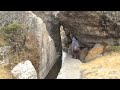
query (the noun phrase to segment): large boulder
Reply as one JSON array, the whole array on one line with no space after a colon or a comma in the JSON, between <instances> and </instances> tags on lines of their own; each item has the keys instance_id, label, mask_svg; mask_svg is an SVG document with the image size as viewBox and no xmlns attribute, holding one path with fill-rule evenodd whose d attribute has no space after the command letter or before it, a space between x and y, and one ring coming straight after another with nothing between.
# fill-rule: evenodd
<instances>
[{"instance_id":1,"label":"large boulder","mask_svg":"<svg viewBox=\"0 0 120 90\"><path fill-rule=\"evenodd\" d=\"M24 61L26 62L21 62L13 68L11 72L15 77L15 78L20 79L37 79L37 74L35 69L32 64L29 60Z\"/></svg>"},{"instance_id":2,"label":"large boulder","mask_svg":"<svg viewBox=\"0 0 120 90\"><path fill-rule=\"evenodd\" d=\"M10 22L16 21L23 24L27 26L26 30L23 31L23 34L24 32L26 36L25 47L26 47L28 51L24 54L24 60L27 59L31 60L31 61L37 72L37 78L42 79L44 79L50 71L51 69L53 73L52 74L49 78L56 78L59 71L61 67L61 62L62 62L61 58L62 54L62 50L60 34L60 25L58 20L56 20L56 16L58 12L56 10L55 12L49 11L34 11L36 12L28 11L0 11L0 26L2 27L6 24Z\"/></svg>"},{"instance_id":3,"label":"large boulder","mask_svg":"<svg viewBox=\"0 0 120 90\"><path fill-rule=\"evenodd\" d=\"M92 60L100 56L102 56L102 54L104 50L104 45L98 44L96 44L89 52L87 56L86 57L84 62L87 62Z\"/></svg>"},{"instance_id":4,"label":"large boulder","mask_svg":"<svg viewBox=\"0 0 120 90\"><path fill-rule=\"evenodd\" d=\"M45 61L49 64L47 65L46 66L47 70L49 68L50 71L47 76L46 75L46 79L55 78L56 78L58 74L61 67L62 61L62 47L60 33L60 24L57 18L58 16L56 15L60 12L58 11L33 11L33 13L37 15L37 16L41 18L46 26L46 30L47 31L43 32L43 37L44 35L43 39L44 43L43 42L43 47L47 49L44 50L44 54L42 55L44 55L43 59L44 63ZM49 36L48 39L46 36L48 35L44 33L47 32ZM46 72L45 68L43 69L44 71L42 72ZM40 66L40 70L42 68L41 64ZM51 66L53 66L51 70L50 70ZM47 43L49 42L50 44ZM40 76L42 76L41 74ZM46 48L47 47L49 48ZM44 60L45 59L47 60ZM44 67L44 64L43 65Z\"/></svg>"},{"instance_id":5,"label":"large boulder","mask_svg":"<svg viewBox=\"0 0 120 90\"><path fill-rule=\"evenodd\" d=\"M69 33L74 35L80 42L86 45L91 48L92 47L93 47L95 43L100 43L104 42L110 45L113 45L120 44L120 38L119 40L120 34L120 12L118 11L61 11L58 15L58 17L61 23L65 29L66 34L70 35L69 34Z\"/></svg>"}]
</instances>

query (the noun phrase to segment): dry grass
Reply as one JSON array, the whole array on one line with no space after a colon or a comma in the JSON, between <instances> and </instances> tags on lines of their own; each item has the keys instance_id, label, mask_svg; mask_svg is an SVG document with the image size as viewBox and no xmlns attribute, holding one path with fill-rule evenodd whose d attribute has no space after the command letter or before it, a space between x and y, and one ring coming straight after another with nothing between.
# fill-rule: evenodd
<instances>
[{"instance_id":1,"label":"dry grass","mask_svg":"<svg viewBox=\"0 0 120 90\"><path fill-rule=\"evenodd\" d=\"M9 56L9 68L11 71L13 67L22 61L26 59L24 59L25 54L26 56L25 51L21 51L21 52L18 53L20 54L16 53L10 53Z\"/></svg>"},{"instance_id":2,"label":"dry grass","mask_svg":"<svg viewBox=\"0 0 120 90\"><path fill-rule=\"evenodd\" d=\"M120 46L112 46L111 49L112 51L116 52L120 52Z\"/></svg>"},{"instance_id":3,"label":"dry grass","mask_svg":"<svg viewBox=\"0 0 120 90\"><path fill-rule=\"evenodd\" d=\"M84 78L95 79L101 78L99 79L111 79L115 78L113 79L119 78L120 80L120 53L118 52L112 52L108 55L103 56L100 58L98 58L90 62L82 64L80 67L82 73L82 77Z\"/></svg>"},{"instance_id":4,"label":"dry grass","mask_svg":"<svg viewBox=\"0 0 120 90\"><path fill-rule=\"evenodd\" d=\"M8 45L8 43L4 40L5 38L6 37L2 34L0 34L0 47Z\"/></svg>"},{"instance_id":5,"label":"dry grass","mask_svg":"<svg viewBox=\"0 0 120 90\"><path fill-rule=\"evenodd\" d=\"M11 74L10 70L1 66L0 67L0 79L14 79L13 75Z\"/></svg>"},{"instance_id":6,"label":"dry grass","mask_svg":"<svg viewBox=\"0 0 120 90\"><path fill-rule=\"evenodd\" d=\"M11 38L15 39L16 42L19 43L20 47L15 50L14 49L16 48L12 48L11 51L8 56L9 58L9 65L5 65L4 68L1 68L2 67L4 66L2 65L0 65L0 73L0 78L8 78L9 76L7 77L6 75L10 74L8 75L10 75L12 74L8 71L11 71L14 66L22 61L26 60L30 60L34 66L37 71L40 71L38 70L39 64L38 65L39 56L38 47L37 40L34 35L34 34L32 35L31 33L27 35L26 32L25 33L26 27L26 25L19 24L18 22L15 22L11 23L7 25L6 25L1 29L0 36L0 47L4 46L8 45L6 46L10 45L12 47L13 45L10 39ZM29 37L29 39L26 39L26 42L25 39L24 35L26 35L26 37ZM1 57L0 57L1 60L3 58ZM3 76L5 75L5 77ZM2 73L4 74L1 74Z\"/></svg>"},{"instance_id":7,"label":"dry grass","mask_svg":"<svg viewBox=\"0 0 120 90\"><path fill-rule=\"evenodd\" d=\"M8 56L9 58L9 65L5 66L7 70L12 70L12 69L14 66L22 61L26 60L30 60L37 71L38 73L39 69L38 71L39 65L38 61L39 63L39 58L38 45L36 40L37 40L34 36L28 35L29 39L29 40L26 41L26 45L20 48L23 48L18 52L19 51L15 52L13 51L15 50L11 50L11 53L10 51ZM8 43L4 40L4 36L2 35L0 35L0 46L6 46L7 44ZM2 60L2 56L0 56L0 60Z\"/></svg>"}]
</instances>

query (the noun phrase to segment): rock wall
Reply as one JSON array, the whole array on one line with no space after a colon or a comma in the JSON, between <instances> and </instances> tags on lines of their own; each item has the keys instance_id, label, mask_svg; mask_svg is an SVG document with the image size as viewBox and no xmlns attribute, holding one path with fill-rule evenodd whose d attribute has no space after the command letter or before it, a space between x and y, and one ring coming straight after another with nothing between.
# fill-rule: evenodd
<instances>
[{"instance_id":1,"label":"rock wall","mask_svg":"<svg viewBox=\"0 0 120 90\"><path fill-rule=\"evenodd\" d=\"M62 59L61 55L62 57L62 47L60 33L60 24L57 18L57 14L60 12L56 11L33 11L33 13L35 13L38 17L42 18L43 21L46 25L47 30L50 36L54 42L55 47L56 51L56 56L58 56L57 61L58 62L55 62L54 66L52 68L49 73L46 77L46 79L49 79L56 78L58 74L61 67L62 62L61 58ZM52 53L51 51L52 54L53 56L54 48ZM52 48L49 49L52 50ZM47 50L46 52L48 52Z\"/></svg>"},{"instance_id":2,"label":"rock wall","mask_svg":"<svg viewBox=\"0 0 120 90\"><path fill-rule=\"evenodd\" d=\"M108 44L113 45L120 44L120 38L119 40L120 34L120 12L118 11L61 11L58 15L58 17L62 25L64 26L65 30L66 33L70 33L74 35L80 42L88 46L92 46L96 43L99 43L104 42Z\"/></svg>"},{"instance_id":3,"label":"rock wall","mask_svg":"<svg viewBox=\"0 0 120 90\"><path fill-rule=\"evenodd\" d=\"M17 21L28 26L29 27L25 30L27 31L26 36L27 36L26 43L27 48L31 49L29 50L33 50L38 54L37 58L39 59L35 59L33 62L32 58L25 58L30 60L32 60L31 61L35 68L37 72L38 78L40 79L44 79L47 75L51 69L52 68L53 68L54 74L52 78L55 78L57 75L61 66L61 57L62 53L61 40L59 30L59 25L58 21L55 22L54 17L56 16L51 16L46 14L41 11L39 11L39 16L31 11L0 11L0 25L1 27L5 25L6 23L14 21ZM56 71L54 71L54 64L58 62L56 61L60 62L57 64L58 66ZM41 16L43 16L49 19L47 20L46 20ZM35 54L31 52L32 53L29 53L31 56ZM55 15L56 15L55 12L51 12ZM53 20L48 20L51 18L53 18ZM53 23L54 20L55 23ZM47 17L49 16L50 18Z\"/></svg>"}]
</instances>

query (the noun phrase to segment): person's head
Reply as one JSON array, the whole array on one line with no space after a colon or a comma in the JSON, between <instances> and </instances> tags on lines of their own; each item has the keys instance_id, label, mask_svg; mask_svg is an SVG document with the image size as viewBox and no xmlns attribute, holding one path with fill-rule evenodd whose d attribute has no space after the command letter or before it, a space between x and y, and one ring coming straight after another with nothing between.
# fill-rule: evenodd
<instances>
[{"instance_id":1,"label":"person's head","mask_svg":"<svg viewBox=\"0 0 120 90\"><path fill-rule=\"evenodd\" d=\"M77 39L74 37L72 37L72 41L75 41Z\"/></svg>"}]
</instances>

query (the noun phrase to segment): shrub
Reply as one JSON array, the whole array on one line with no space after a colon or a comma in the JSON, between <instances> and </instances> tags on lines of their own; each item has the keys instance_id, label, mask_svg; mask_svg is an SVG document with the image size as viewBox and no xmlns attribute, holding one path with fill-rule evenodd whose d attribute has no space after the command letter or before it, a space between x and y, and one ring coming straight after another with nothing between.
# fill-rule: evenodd
<instances>
[{"instance_id":1,"label":"shrub","mask_svg":"<svg viewBox=\"0 0 120 90\"><path fill-rule=\"evenodd\" d=\"M112 46L111 49L112 51L116 52L120 52L120 46Z\"/></svg>"},{"instance_id":2,"label":"shrub","mask_svg":"<svg viewBox=\"0 0 120 90\"><path fill-rule=\"evenodd\" d=\"M19 54L24 51L24 47L26 38L26 30L27 32L26 28L27 29L26 25L13 21L13 22L5 24L0 30L0 46L4 46L8 45L6 46L11 46L11 50L8 55L10 63L10 66L11 68L16 64L21 61L22 58L23 60L22 56L23 58L23 54ZM2 58L0 55L0 59L2 60Z\"/></svg>"},{"instance_id":3,"label":"shrub","mask_svg":"<svg viewBox=\"0 0 120 90\"><path fill-rule=\"evenodd\" d=\"M17 64L22 61L27 60L31 60L32 64L34 65L36 70L38 71L36 72L40 71L38 69L39 65L38 61L39 59L39 55L38 48L37 39L38 38L34 37L33 33L27 33L27 32L26 28L27 29L26 25L21 24L17 22L13 22L9 23L5 25L3 25L5 26L1 28L1 32L0 33L2 33L1 36L2 34L4 38L7 43L12 47L11 50L8 55L9 59L9 65L7 66L10 70L11 69ZM29 39L27 38L26 40L26 37L29 37Z\"/></svg>"},{"instance_id":4,"label":"shrub","mask_svg":"<svg viewBox=\"0 0 120 90\"><path fill-rule=\"evenodd\" d=\"M25 25L21 24L17 22L12 21L14 22L7 24L3 25L5 26L1 28L2 34L4 35L5 39L6 42L10 44L9 45L13 47L12 50L16 52L19 48L20 51L21 47L23 47L24 46L26 37L25 36L26 32L25 34L25 29L26 29ZM24 33L23 31L24 29Z\"/></svg>"}]
</instances>

